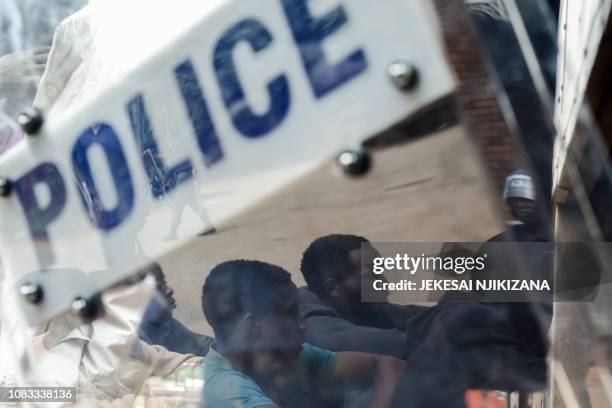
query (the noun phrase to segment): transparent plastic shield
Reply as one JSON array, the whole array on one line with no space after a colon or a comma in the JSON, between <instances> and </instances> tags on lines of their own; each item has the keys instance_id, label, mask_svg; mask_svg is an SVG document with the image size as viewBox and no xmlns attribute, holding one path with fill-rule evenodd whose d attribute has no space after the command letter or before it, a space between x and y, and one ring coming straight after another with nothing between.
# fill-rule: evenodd
<instances>
[{"instance_id":1,"label":"transparent plastic shield","mask_svg":"<svg viewBox=\"0 0 612 408\"><path fill-rule=\"evenodd\" d=\"M607 275L610 254L608 205L610 188L609 133L607 122L608 89L602 82L609 55L607 51L608 42L610 2L598 4L586 2L578 8L570 2L562 2L559 25L563 27L563 35L559 34L559 60L556 89L555 119L558 135L555 145L553 180L553 198L556 204L555 231L557 241L584 241L595 248L604 274L591 302L555 304L553 371L555 377L554 402L586 406L609 406L611 402L609 345L610 346L609 292L610 281ZM575 255L569 252L557 259L556 275L559 280L572 274L571 261ZM582 16L577 22L576 11ZM598 265L593 265L590 270L596 269Z\"/></svg>"},{"instance_id":2,"label":"transparent plastic shield","mask_svg":"<svg viewBox=\"0 0 612 408\"><path fill-rule=\"evenodd\" d=\"M545 281L555 289L555 276L574 276L563 267L582 271L596 267L605 278L607 245L562 249L554 243L590 241L563 235L555 200L553 100L556 28L546 3L487 1L327 1L281 0L156 4L137 2L93 2L59 25L31 110L17 119L28 135L0 157L0 254L3 266L1 387L74 387L74 398L63 403L87 406L226 406L230 403L287 406L366 406L373 401L390 406L500 406L507 403L552 404L564 377L549 363L558 341L556 310L594 304L592 293L552 300L528 286L512 299L491 286L479 287L477 299L439 280L518 282ZM378 286L423 278L429 257L440 263L417 296L407 296L402 287ZM584 188L577 190L575 226L601 230L605 222L586 213ZM5 389L36 404L46 404L25 389ZM465 275L465 267L481 259L484 272ZM569 291L599 284L570 278ZM605 353L591 353L601 374ZM363 285L375 289L374 299L365 299ZM578 254L596 261L570 263ZM409 270L402 262L425 262ZM570 184L582 185L577 175Z\"/></svg>"}]
</instances>

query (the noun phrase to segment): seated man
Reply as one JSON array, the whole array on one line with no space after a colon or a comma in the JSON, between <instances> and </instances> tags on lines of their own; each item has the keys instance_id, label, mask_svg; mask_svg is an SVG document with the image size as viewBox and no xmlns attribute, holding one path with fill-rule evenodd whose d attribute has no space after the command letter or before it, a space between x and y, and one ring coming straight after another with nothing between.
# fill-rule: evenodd
<instances>
[{"instance_id":1,"label":"seated man","mask_svg":"<svg viewBox=\"0 0 612 408\"><path fill-rule=\"evenodd\" d=\"M176 307L173 290L168 285L160 265L155 262L151 262L145 271L152 274L156 281L156 287L161 299L154 297L150 300L144 313L139 329L139 338L150 344L162 346L171 351L183 354L192 354L198 356L205 356L214 340L210 337L190 330L173 317L173 311Z\"/></svg>"},{"instance_id":2,"label":"seated man","mask_svg":"<svg viewBox=\"0 0 612 408\"><path fill-rule=\"evenodd\" d=\"M325 407L326 389L369 378L375 380L370 407L389 407L398 379L404 369L404 362L396 358L356 352L332 352L304 343L304 321L299 317L297 287L292 283L289 273L280 267L257 261L236 260L222 263L213 268L203 285L202 304L203 311L215 334L216 342L210 350L204 364L205 387L203 392L204 406L209 408L294 407Z\"/></svg>"},{"instance_id":3,"label":"seated man","mask_svg":"<svg viewBox=\"0 0 612 408\"><path fill-rule=\"evenodd\" d=\"M361 302L361 245L370 243L364 238L352 235L330 235L315 240L304 253L301 265L301 271L308 286L299 289L301 315L307 320L308 326L306 333L307 341L330 350L344 350L379 353L407 359L407 352L416 348L422 341L425 333L416 333L420 321L426 317L427 307L397 305L386 302L369 303ZM414 320L409 333L407 331L408 320Z\"/></svg>"},{"instance_id":4,"label":"seated man","mask_svg":"<svg viewBox=\"0 0 612 408\"><path fill-rule=\"evenodd\" d=\"M361 264L363 250L371 251L371 257L380 256L365 238L352 235L329 235L315 240L302 255L301 270L308 287L299 289L300 299L300 313L309 325L304 337L308 343L334 351L349 351L372 352L399 357L407 360L411 373L400 388L404 392L411 392L411 401L417 406L464 406L464 391L469 388L510 390L539 389L544 388L546 379L545 359L518 335L504 312L482 303L441 303L431 307L403 306L390 303L385 296L379 303L361 302L361 281L365 272ZM446 384L442 389L438 384Z\"/></svg>"}]
</instances>

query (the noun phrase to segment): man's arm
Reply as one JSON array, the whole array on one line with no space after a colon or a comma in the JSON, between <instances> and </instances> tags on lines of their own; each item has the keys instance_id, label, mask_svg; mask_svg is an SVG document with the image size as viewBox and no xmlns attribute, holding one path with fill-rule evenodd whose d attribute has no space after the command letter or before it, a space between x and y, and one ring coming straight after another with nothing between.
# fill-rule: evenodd
<instances>
[{"instance_id":1,"label":"man's arm","mask_svg":"<svg viewBox=\"0 0 612 408\"><path fill-rule=\"evenodd\" d=\"M306 333L306 342L321 348L337 352L350 351L377 354L382 354L405 359L409 354L408 352L414 348L409 345L406 333L395 329L382 329L366 326L359 326L337 317L321 316L314 316L306 319L308 326Z\"/></svg>"},{"instance_id":2,"label":"man's arm","mask_svg":"<svg viewBox=\"0 0 612 408\"><path fill-rule=\"evenodd\" d=\"M358 352L338 352L336 355L336 366L332 376L332 380L342 382L347 382L352 380L361 379L368 376L372 377L374 381L372 400L369 405L372 408L378 408L389 407L393 398L395 388L406 366L405 362L400 359L392 357Z\"/></svg>"}]
</instances>

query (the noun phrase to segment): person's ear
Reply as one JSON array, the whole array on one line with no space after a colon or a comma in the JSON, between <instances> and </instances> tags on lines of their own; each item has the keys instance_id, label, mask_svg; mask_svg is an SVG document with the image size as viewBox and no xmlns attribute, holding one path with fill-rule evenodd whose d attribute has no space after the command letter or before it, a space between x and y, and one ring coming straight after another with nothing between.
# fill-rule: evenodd
<instances>
[{"instance_id":1,"label":"person's ear","mask_svg":"<svg viewBox=\"0 0 612 408\"><path fill-rule=\"evenodd\" d=\"M242 322L249 336L259 337L261 330L258 320L253 313L247 313L242 317Z\"/></svg>"},{"instance_id":2,"label":"person's ear","mask_svg":"<svg viewBox=\"0 0 612 408\"><path fill-rule=\"evenodd\" d=\"M325 280L324 285L325 292L331 297L333 298L337 298L341 297L341 289L336 280L329 278Z\"/></svg>"}]
</instances>

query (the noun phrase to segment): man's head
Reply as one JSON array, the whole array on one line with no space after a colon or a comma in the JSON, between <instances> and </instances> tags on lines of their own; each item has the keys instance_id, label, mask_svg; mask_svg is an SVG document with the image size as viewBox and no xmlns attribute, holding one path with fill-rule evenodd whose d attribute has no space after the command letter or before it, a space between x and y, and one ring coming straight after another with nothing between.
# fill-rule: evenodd
<instances>
[{"instance_id":1,"label":"man's head","mask_svg":"<svg viewBox=\"0 0 612 408\"><path fill-rule=\"evenodd\" d=\"M373 278L370 265L375 257L379 256L378 252L372 247L367 239L359 236L334 234L318 238L314 241L310 245L304 252L301 263L301 271L309 289L323 299L337 303L342 303L355 306L361 305L361 295L362 279Z\"/></svg>"},{"instance_id":2,"label":"man's head","mask_svg":"<svg viewBox=\"0 0 612 408\"><path fill-rule=\"evenodd\" d=\"M156 281L156 289L161 295L167 303L170 310L176 309L176 302L173 295L173 291L168 285L165 276L161 267L158 263L152 261L148 264L146 268L146 272L151 273Z\"/></svg>"},{"instance_id":3,"label":"man's head","mask_svg":"<svg viewBox=\"0 0 612 408\"><path fill-rule=\"evenodd\" d=\"M299 315L297 289L291 280L290 274L280 267L260 261L234 260L221 263L213 268L203 285L202 296L202 309L209 323L212 327L221 350L225 353L273 353L280 352L297 358L302 346L305 327L303 321Z\"/></svg>"},{"instance_id":4,"label":"man's head","mask_svg":"<svg viewBox=\"0 0 612 408\"><path fill-rule=\"evenodd\" d=\"M503 196L507 203L511 211L514 218L527 224L533 224L536 220L536 195L533 180L524 170L517 170L505 179L506 181Z\"/></svg>"}]
</instances>

